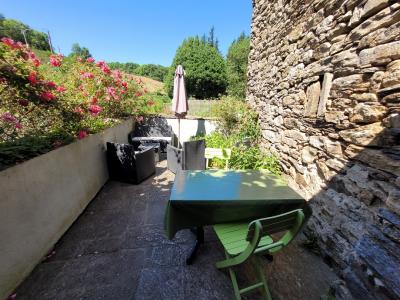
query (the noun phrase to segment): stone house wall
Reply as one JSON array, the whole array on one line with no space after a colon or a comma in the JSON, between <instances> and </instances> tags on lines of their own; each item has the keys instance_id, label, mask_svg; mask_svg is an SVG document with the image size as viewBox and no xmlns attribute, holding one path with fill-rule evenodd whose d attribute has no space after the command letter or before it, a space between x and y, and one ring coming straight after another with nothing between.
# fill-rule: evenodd
<instances>
[{"instance_id":1,"label":"stone house wall","mask_svg":"<svg viewBox=\"0 0 400 300\"><path fill-rule=\"evenodd\" d=\"M279 156L284 171L290 182L309 198L314 214L308 225L307 233L316 235L323 256L338 270L354 297L364 299L383 298L400 299L400 56L400 1L383 0L253 0L253 15L251 49L249 59L247 100L260 114L263 137L263 147Z\"/></svg>"}]
</instances>

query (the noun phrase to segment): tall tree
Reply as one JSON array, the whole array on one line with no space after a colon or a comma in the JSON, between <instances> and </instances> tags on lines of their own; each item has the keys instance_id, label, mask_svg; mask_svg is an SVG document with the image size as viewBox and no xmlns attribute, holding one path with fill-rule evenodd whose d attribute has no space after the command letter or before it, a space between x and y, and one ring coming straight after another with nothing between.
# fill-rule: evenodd
<instances>
[{"instance_id":1,"label":"tall tree","mask_svg":"<svg viewBox=\"0 0 400 300\"><path fill-rule=\"evenodd\" d=\"M199 37L191 37L184 40L180 47L177 49L176 54L165 81L166 88L169 95L172 95L174 73L177 65L182 65L186 72L186 86L188 95L200 99L216 98L221 94L225 93L227 82L225 61L216 48L207 43L203 43Z\"/></svg>"},{"instance_id":2,"label":"tall tree","mask_svg":"<svg viewBox=\"0 0 400 300\"><path fill-rule=\"evenodd\" d=\"M93 56L89 53L89 49L85 47L81 47L78 43L75 43L72 45L71 52L70 56L79 56L86 59Z\"/></svg>"},{"instance_id":3,"label":"tall tree","mask_svg":"<svg viewBox=\"0 0 400 300\"><path fill-rule=\"evenodd\" d=\"M45 33L37 31L31 28L25 24L19 21L5 18L3 14L0 17L0 37L8 37L20 42L25 43L24 33L28 43L30 47L35 48L41 50L50 50L50 47L48 43L47 36Z\"/></svg>"},{"instance_id":4,"label":"tall tree","mask_svg":"<svg viewBox=\"0 0 400 300\"><path fill-rule=\"evenodd\" d=\"M227 70L228 86L227 90L229 95L242 99L246 98L247 74L248 57L250 49L250 38L243 33L233 42L228 49L227 60Z\"/></svg>"}]
</instances>

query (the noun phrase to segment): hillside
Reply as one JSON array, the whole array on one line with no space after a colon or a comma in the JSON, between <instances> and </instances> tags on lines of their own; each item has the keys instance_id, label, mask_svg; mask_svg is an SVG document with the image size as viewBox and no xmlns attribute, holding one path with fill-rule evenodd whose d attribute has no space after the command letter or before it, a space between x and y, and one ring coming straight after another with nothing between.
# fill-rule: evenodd
<instances>
[{"instance_id":1,"label":"hillside","mask_svg":"<svg viewBox=\"0 0 400 300\"><path fill-rule=\"evenodd\" d=\"M141 79L144 84L144 88L148 90L149 93L154 93L159 92L157 93L165 94L164 87L164 83L147 77L135 75L133 75L135 79Z\"/></svg>"}]
</instances>

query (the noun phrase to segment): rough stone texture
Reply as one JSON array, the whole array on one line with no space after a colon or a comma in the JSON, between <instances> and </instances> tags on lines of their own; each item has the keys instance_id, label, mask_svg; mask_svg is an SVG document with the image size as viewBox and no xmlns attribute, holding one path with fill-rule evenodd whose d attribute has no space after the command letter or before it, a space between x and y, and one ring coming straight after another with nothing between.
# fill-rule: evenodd
<instances>
[{"instance_id":1,"label":"rough stone texture","mask_svg":"<svg viewBox=\"0 0 400 300\"><path fill-rule=\"evenodd\" d=\"M16 289L16 299L64 300L77 299L117 299L121 300L142 299L234 299L233 290L228 273L216 269L215 262L225 259L222 247L211 227L205 227L205 243L201 248L193 265L187 266L185 260L195 242L194 237L188 230L180 231L172 241L165 237L163 226L164 213L174 175L166 169L166 161L158 164L156 176L138 185L108 182L79 218L57 244L51 255L35 268L31 275ZM322 260L304 247L304 236L299 236L296 240L275 256L272 264L265 260L265 270L273 299L318 299L326 295L331 286L335 294L347 294L339 284L337 288L338 277ZM250 264L239 268L238 273L239 284L248 284L254 282L254 271ZM246 299L260 299L260 294L254 293L242 298ZM390 214L383 212L381 217L391 219Z\"/></svg>"},{"instance_id":2,"label":"rough stone texture","mask_svg":"<svg viewBox=\"0 0 400 300\"><path fill-rule=\"evenodd\" d=\"M260 121L264 134L263 146L280 157L282 167L292 185L311 200L314 212L308 230L317 237L324 256L338 271L355 298L400 299L400 188L400 5L399 1L379 0L352 0L348 1L320 0L294 1L252 0L254 5L247 100L260 114ZM346 294L340 292L342 284L338 284L338 294Z\"/></svg>"}]
</instances>

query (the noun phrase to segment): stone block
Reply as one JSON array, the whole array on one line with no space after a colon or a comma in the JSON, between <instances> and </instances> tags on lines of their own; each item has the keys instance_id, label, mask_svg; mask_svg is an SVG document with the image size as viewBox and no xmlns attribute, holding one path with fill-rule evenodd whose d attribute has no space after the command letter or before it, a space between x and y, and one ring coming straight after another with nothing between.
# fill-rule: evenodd
<instances>
[{"instance_id":1,"label":"stone block","mask_svg":"<svg viewBox=\"0 0 400 300\"><path fill-rule=\"evenodd\" d=\"M306 142L308 139L305 133L301 132L297 130L285 130L284 133L285 137L286 137L290 138L299 142Z\"/></svg>"},{"instance_id":2,"label":"stone block","mask_svg":"<svg viewBox=\"0 0 400 300\"><path fill-rule=\"evenodd\" d=\"M307 94L307 102L305 103L305 107L304 116L309 117L316 117L318 108L321 87L319 82L314 82L314 83L310 85L307 89L306 96Z\"/></svg>"},{"instance_id":3,"label":"stone block","mask_svg":"<svg viewBox=\"0 0 400 300\"><path fill-rule=\"evenodd\" d=\"M303 163L308 164L313 162L317 157L317 153L318 153L317 149L316 149L312 147L307 146L303 148L301 152L301 158Z\"/></svg>"},{"instance_id":4,"label":"stone block","mask_svg":"<svg viewBox=\"0 0 400 300\"><path fill-rule=\"evenodd\" d=\"M379 121L375 123L358 127L353 129L343 130L339 132L340 137L346 141L353 144L360 146L381 146L380 141L379 135L383 133L384 129L385 129Z\"/></svg>"},{"instance_id":5,"label":"stone block","mask_svg":"<svg viewBox=\"0 0 400 300\"><path fill-rule=\"evenodd\" d=\"M400 157L382 150L372 149L360 147L354 145L350 145L346 148L345 153L348 157L362 162L372 167L389 173L400 177Z\"/></svg>"},{"instance_id":6,"label":"stone block","mask_svg":"<svg viewBox=\"0 0 400 300\"><path fill-rule=\"evenodd\" d=\"M387 108L385 106L381 105L369 105L362 103L358 104L357 104L352 113L350 117L350 121L356 123L371 123L379 121L383 119L387 112Z\"/></svg>"},{"instance_id":7,"label":"stone block","mask_svg":"<svg viewBox=\"0 0 400 300\"><path fill-rule=\"evenodd\" d=\"M386 201L386 205L392 210L396 213L400 215L400 189L394 189L391 191L390 192Z\"/></svg>"},{"instance_id":8,"label":"stone block","mask_svg":"<svg viewBox=\"0 0 400 300\"><path fill-rule=\"evenodd\" d=\"M350 95L350 98L355 100L359 102L374 102L378 100L377 95L373 93L354 93Z\"/></svg>"},{"instance_id":9,"label":"stone block","mask_svg":"<svg viewBox=\"0 0 400 300\"><path fill-rule=\"evenodd\" d=\"M336 124L340 123L340 121L344 119L344 115L345 116L343 111L327 111L325 114L325 121L330 123L334 123Z\"/></svg>"},{"instance_id":10,"label":"stone block","mask_svg":"<svg viewBox=\"0 0 400 300\"><path fill-rule=\"evenodd\" d=\"M400 59L400 41L390 43L381 45L371 48L362 50L359 55L360 59L360 65L373 65L386 64L392 60Z\"/></svg>"},{"instance_id":11,"label":"stone block","mask_svg":"<svg viewBox=\"0 0 400 300\"><path fill-rule=\"evenodd\" d=\"M324 76L321 93L320 92L320 97L318 106L317 117L324 116L326 109L326 104L329 97L331 87L332 87L333 74L331 73L325 73Z\"/></svg>"}]
</instances>

